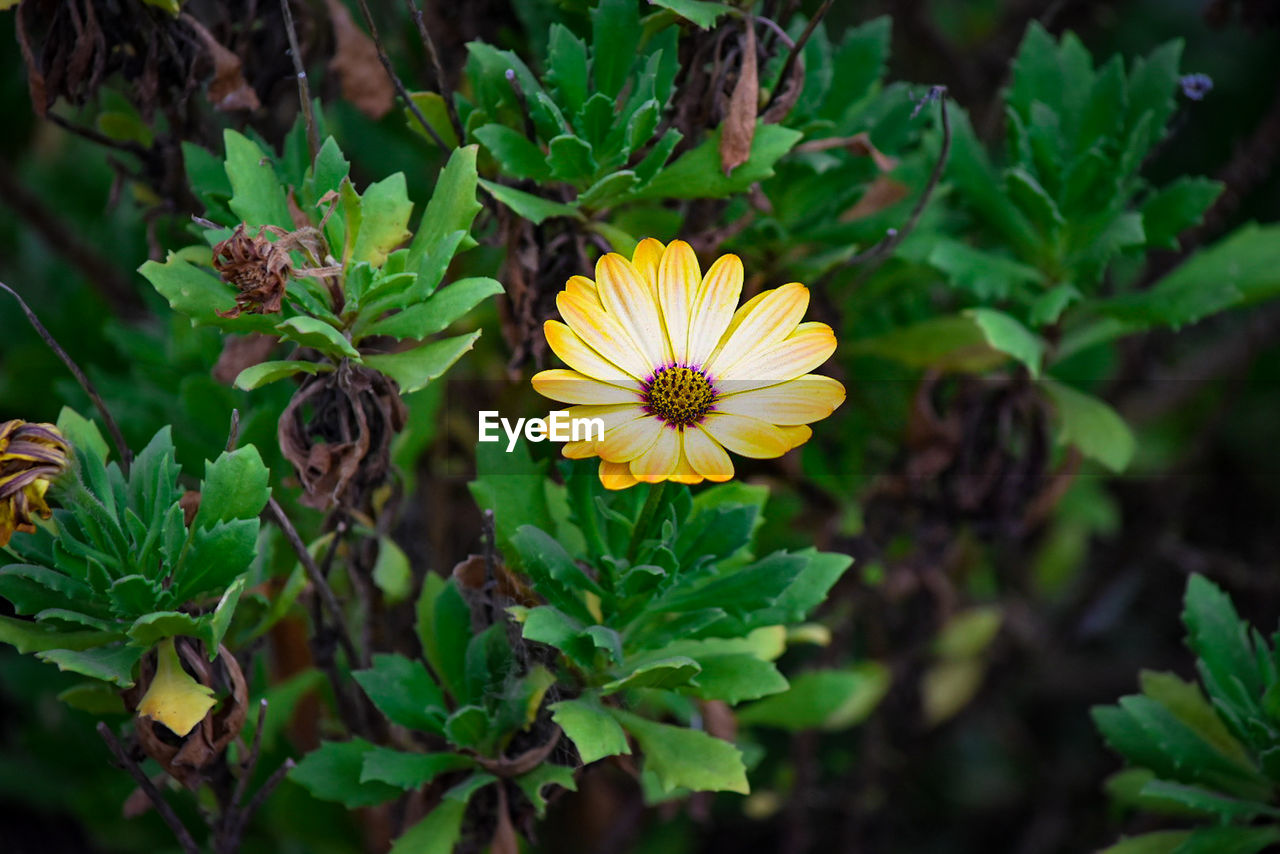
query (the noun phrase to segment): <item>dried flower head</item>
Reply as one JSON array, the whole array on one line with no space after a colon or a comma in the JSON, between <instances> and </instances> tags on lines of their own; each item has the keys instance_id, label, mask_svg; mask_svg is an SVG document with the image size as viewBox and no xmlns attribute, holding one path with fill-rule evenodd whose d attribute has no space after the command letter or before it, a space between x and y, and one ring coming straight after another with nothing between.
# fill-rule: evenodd
<instances>
[{"instance_id":1,"label":"dried flower head","mask_svg":"<svg viewBox=\"0 0 1280 854\"><path fill-rule=\"evenodd\" d=\"M231 236L213 246L213 263L223 280L237 288L235 308L216 312L222 318L236 318L243 312L254 314L271 314L280 313L288 279L291 272L291 261L287 247L269 240L267 234L278 230L264 225L255 236L248 236L245 223L239 223Z\"/></svg>"},{"instance_id":2,"label":"dried flower head","mask_svg":"<svg viewBox=\"0 0 1280 854\"><path fill-rule=\"evenodd\" d=\"M52 515L44 497L48 484L66 469L70 449L65 439L54 425L46 423L30 423L16 419L0 423L0 546L6 545L14 531L34 532L32 513L46 519Z\"/></svg>"}]
</instances>

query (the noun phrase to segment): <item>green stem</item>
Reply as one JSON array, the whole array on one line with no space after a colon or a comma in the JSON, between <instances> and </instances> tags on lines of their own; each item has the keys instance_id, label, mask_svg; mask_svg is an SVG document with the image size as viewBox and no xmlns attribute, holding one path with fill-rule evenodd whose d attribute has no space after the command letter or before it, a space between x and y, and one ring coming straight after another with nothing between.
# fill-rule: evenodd
<instances>
[{"instance_id":1,"label":"green stem","mask_svg":"<svg viewBox=\"0 0 1280 854\"><path fill-rule=\"evenodd\" d=\"M666 486L666 480L654 484L650 484L647 498L636 522L627 552L627 560L633 563L645 533L650 526L662 501Z\"/></svg>"}]
</instances>

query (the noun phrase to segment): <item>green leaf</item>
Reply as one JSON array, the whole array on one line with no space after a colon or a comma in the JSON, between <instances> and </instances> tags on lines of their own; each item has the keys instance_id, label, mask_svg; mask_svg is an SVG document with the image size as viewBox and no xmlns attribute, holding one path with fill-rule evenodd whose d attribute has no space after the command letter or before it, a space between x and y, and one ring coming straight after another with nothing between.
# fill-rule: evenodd
<instances>
[{"instance_id":1,"label":"green leaf","mask_svg":"<svg viewBox=\"0 0 1280 854\"><path fill-rule=\"evenodd\" d=\"M606 176L598 181L578 196L576 203L581 206L590 210L597 210L619 202L625 198L632 188L638 184L638 180L634 172L628 171L619 171Z\"/></svg>"},{"instance_id":2,"label":"green leaf","mask_svg":"<svg viewBox=\"0 0 1280 854\"><path fill-rule=\"evenodd\" d=\"M39 650L36 654L41 660L55 664L62 671L76 673L115 684L122 688L132 687L134 683L133 671L145 650L139 647L119 645L112 645L83 650L62 649Z\"/></svg>"},{"instance_id":3,"label":"green leaf","mask_svg":"<svg viewBox=\"0 0 1280 854\"><path fill-rule=\"evenodd\" d=\"M699 663L688 657L680 656L643 663L625 675L604 684L600 688L601 695L607 695L626 690L649 687L669 690L687 683L701 671Z\"/></svg>"},{"instance_id":4,"label":"green leaf","mask_svg":"<svg viewBox=\"0 0 1280 854\"><path fill-rule=\"evenodd\" d=\"M985 333L972 316L965 315L953 315L928 319L875 337L850 342L845 345L845 352L871 355L896 361L913 368L931 368L939 370L978 373L997 367L1007 361L1007 354L992 347Z\"/></svg>"},{"instance_id":5,"label":"green leaf","mask_svg":"<svg viewBox=\"0 0 1280 854\"><path fill-rule=\"evenodd\" d=\"M440 376L470 350L482 331L477 330L472 333L434 341L408 351L392 354L367 356L364 361L367 366L388 375L400 385L400 394L407 394L419 390Z\"/></svg>"},{"instance_id":6,"label":"green leaf","mask_svg":"<svg viewBox=\"0 0 1280 854\"><path fill-rule=\"evenodd\" d=\"M732 705L748 700L754 700L787 690L788 682L773 663L749 654L728 654L698 657L697 662L701 669L694 677L687 691L703 699L720 700Z\"/></svg>"},{"instance_id":7,"label":"green leaf","mask_svg":"<svg viewBox=\"0 0 1280 854\"><path fill-rule=\"evenodd\" d=\"M612 755L629 754L630 750L625 733L619 723L597 702L587 699L561 701L549 707L554 721L574 744L584 765Z\"/></svg>"},{"instance_id":8,"label":"green leaf","mask_svg":"<svg viewBox=\"0 0 1280 854\"><path fill-rule=\"evenodd\" d=\"M144 648L148 648L167 638L183 636L188 637L199 637L201 625L198 619L189 614L171 611L160 611L141 616L131 625L127 633L134 643Z\"/></svg>"},{"instance_id":9,"label":"green leaf","mask_svg":"<svg viewBox=\"0 0 1280 854\"><path fill-rule=\"evenodd\" d=\"M1055 405L1058 421L1057 439L1060 444L1073 445L1085 456L1097 460L1114 472L1121 472L1128 466L1135 448L1134 436L1125 422L1109 405L1097 398L1050 379L1046 379L1042 387Z\"/></svg>"},{"instance_id":10,"label":"green leaf","mask_svg":"<svg viewBox=\"0 0 1280 854\"><path fill-rule=\"evenodd\" d=\"M449 772L474 767L476 763L469 757L454 753L409 753L387 747L376 746L364 753L360 782L376 781L407 790L420 789L440 775Z\"/></svg>"},{"instance_id":11,"label":"green leaf","mask_svg":"<svg viewBox=\"0 0 1280 854\"><path fill-rule=\"evenodd\" d=\"M1182 722L1196 731L1198 735L1220 752L1243 763L1250 761L1244 746L1232 735L1195 683L1185 682L1172 674L1141 671L1140 678L1143 693L1165 706Z\"/></svg>"},{"instance_id":12,"label":"green leaf","mask_svg":"<svg viewBox=\"0 0 1280 854\"><path fill-rule=\"evenodd\" d=\"M440 689L423 664L400 655L378 654L373 657L373 666L369 669L357 671L352 674L373 703L391 721L407 728L442 734L446 713L445 699Z\"/></svg>"},{"instance_id":13,"label":"green leaf","mask_svg":"<svg viewBox=\"0 0 1280 854\"><path fill-rule=\"evenodd\" d=\"M520 132L501 124L489 124L475 130L474 134L498 162L505 174L520 179L546 181L552 178L553 172L547 158L537 145Z\"/></svg>"},{"instance_id":14,"label":"green leaf","mask_svg":"<svg viewBox=\"0 0 1280 854\"><path fill-rule=\"evenodd\" d=\"M531 771L515 778L515 782L534 806L537 816L542 819L545 815L547 803L542 791L549 785L558 785L570 791L577 791L573 768L548 762L544 762Z\"/></svg>"},{"instance_id":15,"label":"green leaf","mask_svg":"<svg viewBox=\"0 0 1280 854\"><path fill-rule=\"evenodd\" d=\"M190 546L174 576L171 590L176 601L184 603L194 596L214 589L221 593L238 576L247 570L255 554L259 520L255 519L220 522L208 528L195 529Z\"/></svg>"},{"instance_id":16,"label":"green leaf","mask_svg":"<svg viewBox=\"0 0 1280 854\"><path fill-rule=\"evenodd\" d=\"M559 180L575 183L588 180L596 171L597 165L592 153L592 144L570 134L563 134L552 139L549 144L549 152L546 159L551 171L551 176Z\"/></svg>"},{"instance_id":17,"label":"green leaf","mask_svg":"<svg viewBox=\"0 0 1280 854\"><path fill-rule=\"evenodd\" d=\"M417 621L416 630L423 649L424 657L440 680L445 690L458 702L463 698L465 685L465 658L467 645L471 637L471 612L454 583L445 581L440 575L429 574L424 578L422 592L416 606Z\"/></svg>"},{"instance_id":18,"label":"green leaf","mask_svg":"<svg viewBox=\"0 0 1280 854\"><path fill-rule=\"evenodd\" d=\"M138 270L168 302L174 310L190 318L193 325L206 325L237 332L271 332L279 321L275 315L243 314L235 318L218 317L216 311L228 311L235 306L235 289L208 271L195 266L171 252L164 264L148 260Z\"/></svg>"},{"instance_id":19,"label":"green leaf","mask_svg":"<svg viewBox=\"0 0 1280 854\"><path fill-rule=\"evenodd\" d=\"M288 229L293 227L283 188L269 159L256 143L234 130L228 129L224 132L225 166L227 176L232 188L232 196L229 203L230 209L244 222L257 226L269 224Z\"/></svg>"},{"instance_id":20,"label":"green leaf","mask_svg":"<svg viewBox=\"0 0 1280 854\"><path fill-rule=\"evenodd\" d=\"M558 89L562 101L571 113L576 113L587 99L588 87L588 61L586 44L561 23L555 23L551 26L549 40L549 67L548 80Z\"/></svg>"},{"instance_id":21,"label":"green leaf","mask_svg":"<svg viewBox=\"0 0 1280 854\"><path fill-rule=\"evenodd\" d=\"M302 346L311 347L338 358L344 356L360 362L360 354L351 344L341 332L329 323L318 318L303 316L286 319L274 327L281 335L282 340L290 340Z\"/></svg>"},{"instance_id":22,"label":"green leaf","mask_svg":"<svg viewBox=\"0 0 1280 854\"><path fill-rule=\"evenodd\" d=\"M477 174L476 169L477 145L468 145L455 150L441 173L409 249L404 270L418 274L417 287L421 289L423 298L438 284L439 279L424 274L434 266L442 275L447 264L437 264L435 258L450 235L460 231L463 236L455 251L463 251L477 244L468 234L472 223L481 206L476 197Z\"/></svg>"},{"instance_id":23,"label":"green leaf","mask_svg":"<svg viewBox=\"0 0 1280 854\"><path fill-rule=\"evenodd\" d=\"M964 315L972 319L981 331L988 345L995 349L1007 354L1026 366L1032 378L1038 378L1045 347L1044 341L1028 330L1017 320L1009 315L994 309L986 308L973 308L965 311Z\"/></svg>"},{"instance_id":24,"label":"green leaf","mask_svg":"<svg viewBox=\"0 0 1280 854\"><path fill-rule=\"evenodd\" d=\"M1098 854L1173 854L1191 834L1186 831L1159 831L1125 839L1103 850Z\"/></svg>"},{"instance_id":25,"label":"green leaf","mask_svg":"<svg viewBox=\"0 0 1280 854\"><path fill-rule=\"evenodd\" d=\"M94 454L100 461L104 461L110 456L110 448L97 425L93 420L86 418L68 406L62 406L55 425L74 448Z\"/></svg>"},{"instance_id":26,"label":"green leaf","mask_svg":"<svg viewBox=\"0 0 1280 854\"><path fill-rule=\"evenodd\" d=\"M283 360L263 362L246 368L237 375L233 385L242 390L249 391L279 380L291 377L299 373L314 374L332 372L333 365L321 362Z\"/></svg>"},{"instance_id":27,"label":"green leaf","mask_svg":"<svg viewBox=\"0 0 1280 854\"><path fill-rule=\"evenodd\" d=\"M703 732L654 722L620 709L610 709L609 713L635 738L645 758L645 769L655 774L662 790L667 793L680 786L695 791L731 791L748 795L749 788L741 753L734 745Z\"/></svg>"},{"instance_id":28,"label":"green leaf","mask_svg":"<svg viewBox=\"0 0 1280 854\"><path fill-rule=\"evenodd\" d=\"M449 116L446 100L437 92L412 92L409 96L429 125L449 148L458 148L459 141ZM406 106L404 116L407 126L413 131L434 144L434 140L430 138L426 130L422 128L417 117Z\"/></svg>"},{"instance_id":29,"label":"green leaf","mask_svg":"<svg viewBox=\"0 0 1280 854\"><path fill-rule=\"evenodd\" d=\"M1239 616L1229 596L1201 574L1192 574L1188 580L1182 618L1187 630L1187 643L1199 658L1198 667L1212 697L1231 700L1237 706L1247 709L1255 707L1264 690L1264 684L1249 638L1249 627Z\"/></svg>"},{"instance_id":30,"label":"green leaf","mask_svg":"<svg viewBox=\"0 0 1280 854\"><path fill-rule=\"evenodd\" d=\"M1247 224L1212 246L1197 252L1147 290L1138 293L1122 295L1102 302L1097 307L1102 313L1139 326L1162 324L1177 328L1228 308L1261 302L1280 296L1280 225Z\"/></svg>"},{"instance_id":31,"label":"green leaf","mask_svg":"<svg viewBox=\"0 0 1280 854\"><path fill-rule=\"evenodd\" d=\"M219 654L219 648L229 628L231 620L247 582L247 575L243 575L236 580L222 596L211 618L203 622L201 637L205 640L210 661L215 660Z\"/></svg>"},{"instance_id":32,"label":"green leaf","mask_svg":"<svg viewBox=\"0 0 1280 854\"><path fill-rule=\"evenodd\" d=\"M52 569L39 566L23 564L11 564L0 568L0 596L12 603L17 614L32 615L49 608L57 608L71 605L101 612L94 607L95 591L88 584Z\"/></svg>"},{"instance_id":33,"label":"green leaf","mask_svg":"<svg viewBox=\"0 0 1280 854\"><path fill-rule=\"evenodd\" d=\"M215 462L206 462L206 471L200 493L200 505L192 523L195 528L208 527L215 523L237 519L257 519L270 498L269 473L255 445L248 445L236 450L222 453Z\"/></svg>"},{"instance_id":34,"label":"green leaf","mask_svg":"<svg viewBox=\"0 0 1280 854\"><path fill-rule=\"evenodd\" d=\"M1259 815L1266 815L1273 818L1280 817L1280 810L1260 802L1229 797L1202 787L1175 783L1163 780L1152 780L1143 787L1140 794L1143 798L1170 802L1200 813L1249 821Z\"/></svg>"},{"instance_id":35,"label":"green leaf","mask_svg":"<svg viewBox=\"0 0 1280 854\"><path fill-rule=\"evenodd\" d=\"M586 625L596 622L581 597L588 592L600 596L604 591L577 564L561 543L539 528L529 525L521 525L511 537L511 545L518 554L521 566L531 579L536 590L553 605Z\"/></svg>"},{"instance_id":36,"label":"green leaf","mask_svg":"<svg viewBox=\"0 0 1280 854\"><path fill-rule=\"evenodd\" d=\"M651 0L652 4L669 9L704 30L711 29L721 16L731 11L727 4L703 0Z\"/></svg>"},{"instance_id":37,"label":"green leaf","mask_svg":"<svg viewBox=\"0 0 1280 854\"><path fill-rule=\"evenodd\" d=\"M78 683L64 690L57 695L57 699L71 707L97 717L109 715L124 715L128 714L118 689L99 681L87 681Z\"/></svg>"},{"instance_id":38,"label":"green leaf","mask_svg":"<svg viewBox=\"0 0 1280 854\"><path fill-rule=\"evenodd\" d=\"M561 216L582 219L582 214L572 206L487 180L480 179L479 184L496 199L504 204L521 217L528 220L533 224L539 224L548 218Z\"/></svg>"},{"instance_id":39,"label":"green leaf","mask_svg":"<svg viewBox=\"0 0 1280 854\"><path fill-rule=\"evenodd\" d=\"M1178 249L1178 236L1184 231L1200 223L1206 210L1217 200L1224 188L1222 183L1200 177L1184 176L1163 187L1144 202L1141 209L1147 246L1172 250Z\"/></svg>"},{"instance_id":40,"label":"green leaf","mask_svg":"<svg viewBox=\"0 0 1280 854\"><path fill-rule=\"evenodd\" d=\"M351 263L366 261L378 268L385 262L387 255L410 236L407 226L413 207L408 197L404 173L398 172L378 182L368 185L361 197L362 219L351 257Z\"/></svg>"},{"instance_id":41,"label":"green leaf","mask_svg":"<svg viewBox=\"0 0 1280 854\"><path fill-rule=\"evenodd\" d=\"M1280 841L1280 827L1269 825L1260 827L1206 827L1195 830L1178 848L1174 849L1174 854L1256 854Z\"/></svg>"},{"instance_id":42,"label":"green leaf","mask_svg":"<svg viewBox=\"0 0 1280 854\"><path fill-rule=\"evenodd\" d=\"M810 562L807 555L776 552L763 559L693 590L684 590L675 586L662 601L663 608L687 611L713 607L721 608L730 613L747 614L774 603L799 576Z\"/></svg>"},{"instance_id":43,"label":"green leaf","mask_svg":"<svg viewBox=\"0 0 1280 854\"><path fill-rule=\"evenodd\" d=\"M401 795L402 789L377 780L362 781L364 756L376 746L360 738L342 742L323 742L319 748L305 755L299 763L288 772L289 779L305 788L318 799L338 802L351 809L383 803Z\"/></svg>"},{"instance_id":44,"label":"green leaf","mask_svg":"<svg viewBox=\"0 0 1280 854\"><path fill-rule=\"evenodd\" d=\"M444 723L444 735L450 742L459 747L480 752L487 752L486 749L495 735L490 718L482 707L474 705L469 705L456 710Z\"/></svg>"},{"instance_id":45,"label":"green leaf","mask_svg":"<svg viewBox=\"0 0 1280 854\"><path fill-rule=\"evenodd\" d=\"M426 300L373 323L363 330L360 336L384 335L402 339L423 339L446 328L489 297L503 293L503 286L494 279L485 277L474 277L460 280L436 291Z\"/></svg>"},{"instance_id":46,"label":"green leaf","mask_svg":"<svg viewBox=\"0 0 1280 854\"><path fill-rule=\"evenodd\" d=\"M470 797L479 789L493 782L497 778L485 773L476 773L446 792L441 802L423 819L396 840L389 854L451 854L460 839L462 823Z\"/></svg>"},{"instance_id":47,"label":"green leaf","mask_svg":"<svg viewBox=\"0 0 1280 854\"><path fill-rule=\"evenodd\" d=\"M756 129L748 160L726 177L720 167L719 150L721 129L717 129L706 141L684 154L672 164L661 171L646 185L633 194L633 198L719 198L746 190L752 184L773 176L775 163L799 141L803 133L777 125L759 123Z\"/></svg>"},{"instance_id":48,"label":"green leaf","mask_svg":"<svg viewBox=\"0 0 1280 854\"><path fill-rule=\"evenodd\" d=\"M94 631L63 631L46 624L0 615L0 642L12 645L22 654L37 653L52 650L75 651L93 648L122 639L123 635L118 632Z\"/></svg>"},{"instance_id":49,"label":"green leaf","mask_svg":"<svg viewBox=\"0 0 1280 854\"><path fill-rule=\"evenodd\" d=\"M1180 61L1183 45L1182 40L1173 40L1159 47L1148 56L1135 61L1128 82L1128 112L1130 128L1134 126L1145 113L1152 113L1152 127L1162 131L1177 106L1174 97L1178 86Z\"/></svg>"},{"instance_id":50,"label":"green leaf","mask_svg":"<svg viewBox=\"0 0 1280 854\"><path fill-rule=\"evenodd\" d=\"M387 603L394 605L407 599L411 593L413 578L408 558L400 547L389 537L378 538L378 555L372 571L372 580L382 592Z\"/></svg>"},{"instance_id":51,"label":"green leaf","mask_svg":"<svg viewBox=\"0 0 1280 854\"><path fill-rule=\"evenodd\" d=\"M636 4L630 0L602 0L591 13L592 29L592 57L595 88L610 98L617 96L621 90L635 59L642 31Z\"/></svg>"},{"instance_id":52,"label":"green leaf","mask_svg":"<svg viewBox=\"0 0 1280 854\"><path fill-rule=\"evenodd\" d=\"M1026 287L1040 284L1045 276L1035 268L995 253L975 248L951 239L940 238L927 255L927 263L948 274L953 285L968 291L983 300L1004 300Z\"/></svg>"},{"instance_id":53,"label":"green leaf","mask_svg":"<svg viewBox=\"0 0 1280 854\"><path fill-rule=\"evenodd\" d=\"M807 671L793 678L787 690L746 706L736 712L740 724L778 727L793 731L812 729L835 731L856 725L869 716L890 688L891 674L888 668L876 662L864 662L845 669Z\"/></svg>"}]
</instances>

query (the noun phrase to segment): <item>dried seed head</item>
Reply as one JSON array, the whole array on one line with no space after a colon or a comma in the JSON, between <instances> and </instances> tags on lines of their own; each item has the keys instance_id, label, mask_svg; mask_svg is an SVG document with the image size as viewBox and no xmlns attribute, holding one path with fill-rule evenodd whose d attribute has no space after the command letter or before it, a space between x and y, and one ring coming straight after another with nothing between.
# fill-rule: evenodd
<instances>
[{"instance_id":1,"label":"dried seed head","mask_svg":"<svg viewBox=\"0 0 1280 854\"><path fill-rule=\"evenodd\" d=\"M50 482L66 469L71 448L55 426L47 423L30 423L15 419L0 423L0 547L6 545L15 531L34 532L33 513L47 520L52 514L44 496Z\"/></svg>"},{"instance_id":2,"label":"dried seed head","mask_svg":"<svg viewBox=\"0 0 1280 854\"><path fill-rule=\"evenodd\" d=\"M243 312L254 314L272 314L280 312L288 278L291 272L291 261L286 247L270 241L264 233L268 228L261 228L256 236L249 237L245 223L240 223L230 237L213 246L213 263L223 280L237 288L234 308L227 311L217 311L218 315L225 318L236 318Z\"/></svg>"}]
</instances>

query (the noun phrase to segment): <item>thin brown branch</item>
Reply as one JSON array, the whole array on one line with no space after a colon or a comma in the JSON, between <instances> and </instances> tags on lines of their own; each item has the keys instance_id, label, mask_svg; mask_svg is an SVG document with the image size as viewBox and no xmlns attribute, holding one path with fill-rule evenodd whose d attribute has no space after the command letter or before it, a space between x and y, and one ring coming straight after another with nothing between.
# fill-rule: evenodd
<instances>
[{"instance_id":1,"label":"thin brown branch","mask_svg":"<svg viewBox=\"0 0 1280 854\"><path fill-rule=\"evenodd\" d=\"M426 26L422 12L415 0L405 0L411 16L414 20L435 75L437 90L444 101L451 125L460 144L465 142L465 132L453 98L446 90L447 82L437 48Z\"/></svg>"},{"instance_id":2,"label":"thin brown branch","mask_svg":"<svg viewBox=\"0 0 1280 854\"><path fill-rule=\"evenodd\" d=\"M69 355L43 325L32 310L17 292L1 281L0 288L10 294L17 302L31 325L47 345L64 363L103 416L107 428L120 455L122 469L127 475L132 459L132 455L116 422L93 384Z\"/></svg>"},{"instance_id":3,"label":"thin brown branch","mask_svg":"<svg viewBox=\"0 0 1280 854\"><path fill-rule=\"evenodd\" d=\"M278 785L282 782L287 773L296 766L294 760L290 758L285 760L257 791L249 802L240 812L240 832L246 826L248 822Z\"/></svg>"},{"instance_id":4,"label":"thin brown branch","mask_svg":"<svg viewBox=\"0 0 1280 854\"><path fill-rule=\"evenodd\" d=\"M834 0L825 0L818 9L808 23L798 39L791 46L786 60L778 77L779 83L762 112L767 112L784 87L785 81L789 80L793 68L799 59L800 55L816 27L834 4Z\"/></svg>"},{"instance_id":5,"label":"thin brown branch","mask_svg":"<svg viewBox=\"0 0 1280 854\"><path fill-rule=\"evenodd\" d=\"M105 722L98 722L97 731L106 743L118 765L131 775L173 833L185 854L200 854L200 849L186 827L169 804L162 796L156 786L136 762L128 754Z\"/></svg>"},{"instance_id":6,"label":"thin brown branch","mask_svg":"<svg viewBox=\"0 0 1280 854\"><path fill-rule=\"evenodd\" d=\"M922 192L906 222L901 228L893 229L882 239L865 252L849 260L849 265L864 265L862 275L867 277L914 230L942 178L951 148L952 134L948 113L946 87L934 86L923 103L934 100L939 102L943 139L936 163Z\"/></svg>"},{"instance_id":7,"label":"thin brown branch","mask_svg":"<svg viewBox=\"0 0 1280 854\"><path fill-rule=\"evenodd\" d=\"M308 143L312 161L314 161L320 150L320 142L310 94L307 74L303 62L289 0L280 0L292 60L297 80L302 111L306 127Z\"/></svg>"},{"instance_id":8,"label":"thin brown branch","mask_svg":"<svg viewBox=\"0 0 1280 854\"><path fill-rule=\"evenodd\" d=\"M359 6L376 48L379 59L384 69L406 106L428 135L438 146L447 155L451 150L427 120L417 105L412 99L403 83L395 72L380 36L370 9L366 0L359 0Z\"/></svg>"}]
</instances>

